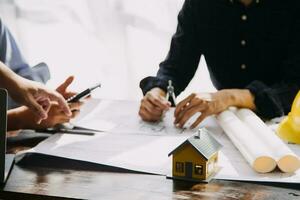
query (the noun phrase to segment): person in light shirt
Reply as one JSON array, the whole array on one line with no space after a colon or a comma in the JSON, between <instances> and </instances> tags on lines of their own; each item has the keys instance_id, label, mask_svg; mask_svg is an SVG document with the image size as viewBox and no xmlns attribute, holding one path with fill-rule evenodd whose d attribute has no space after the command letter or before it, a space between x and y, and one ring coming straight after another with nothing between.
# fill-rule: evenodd
<instances>
[{"instance_id":1,"label":"person in light shirt","mask_svg":"<svg viewBox=\"0 0 300 200\"><path fill-rule=\"evenodd\" d=\"M64 114L68 116L73 115L64 97L56 91L50 89L39 83L25 79L16 74L1 62L0 63L0 87L7 89L10 96L17 102L24 105L24 111L31 112L32 123L39 124L44 120L48 120L48 113L52 103L55 103ZM8 111L8 130L16 130L15 126L16 127L20 126L20 124L23 124L23 121L31 121L27 118L20 118L21 115L20 108L16 108ZM25 126L21 128L31 128Z\"/></svg>"},{"instance_id":2,"label":"person in light shirt","mask_svg":"<svg viewBox=\"0 0 300 200\"><path fill-rule=\"evenodd\" d=\"M47 65L43 63L36 67L30 67L24 58L16 41L9 29L4 24L0 18L0 56L1 68L3 75L10 74L20 84L28 84L28 87L42 88L41 92L45 95L45 92L52 94L51 98L56 101L50 102L46 117L46 119L44 114L41 121L38 114L44 113L42 108L35 102L35 106L29 106L28 102L24 107L24 101L19 101L17 100L28 93L20 93L21 90L10 89L9 91L8 108L10 109L8 112L8 130L15 130L27 128L28 129L42 129L51 127L68 122L77 116L83 103L81 102L72 103L68 104L68 110L72 111L70 115L66 112L67 108L61 106L66 104L64 101L77 93L68 90L68 86L73 82L74 78L73 76L68 77L57 89L55 92L48 89L42 85L46 83L50 77L50 74ZM10 84L6 84L6 88L12 87ZM20 85L15 84L15 88L20 87ZM14 80L6 79L12 82ZM43 102L47 104L47 101ZM40 123L35 122L40 121Z\"/></svg>"}]
</instances>

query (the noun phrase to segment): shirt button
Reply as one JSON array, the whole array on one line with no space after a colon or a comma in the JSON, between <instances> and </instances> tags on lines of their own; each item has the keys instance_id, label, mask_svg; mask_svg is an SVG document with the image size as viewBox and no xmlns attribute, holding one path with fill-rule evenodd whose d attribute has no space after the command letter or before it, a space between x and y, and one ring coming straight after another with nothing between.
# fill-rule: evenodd
<instances>
[{"instance_id":1,"label":"shirt button","mask_svg":"<svg viewBox=\"0 0 300 200\"><path fill-rule=\"evenodd\" d=\"M245 64L242 64L241 67L241 69L245 70L247 67Z\"/></svg>"},{"instance_id":2,"label":"shirt button","mask_svg":"<svg viewBox=\"0 0 300 200\"><path fill-rule=\"evenodd\" d=\"M244 22L245 21L247 20L247 15L242 15L241 18Z\"/></svg>"},{"instance_id":3,"label":"shirt button","mask_svg":"<svg viewBox=\"0 0 300 200\"><path fill-rule=\"evenodd\" d=\"M246 41L245 40L241 40L241 45L244 46L246 45Z\"/></svg>"}]
</instances>

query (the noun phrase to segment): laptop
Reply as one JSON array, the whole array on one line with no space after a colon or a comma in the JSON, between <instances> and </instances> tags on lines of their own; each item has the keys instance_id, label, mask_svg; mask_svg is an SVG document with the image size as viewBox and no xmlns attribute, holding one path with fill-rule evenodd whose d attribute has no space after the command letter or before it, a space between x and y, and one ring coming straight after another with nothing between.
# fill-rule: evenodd
<instances>
[{"instance_id":1,"label":"laptop","mask_svg":"<svg viewBox=\"0 0 300 200\"><path fill-rule=\"evenodd\" d=\"M0 89L0 187L4 186L14 163L14 155L10 155L6 154L6 142L7 122L7 102L8 94L6 90L4 89Z\"/></svg>"}]
</instances>

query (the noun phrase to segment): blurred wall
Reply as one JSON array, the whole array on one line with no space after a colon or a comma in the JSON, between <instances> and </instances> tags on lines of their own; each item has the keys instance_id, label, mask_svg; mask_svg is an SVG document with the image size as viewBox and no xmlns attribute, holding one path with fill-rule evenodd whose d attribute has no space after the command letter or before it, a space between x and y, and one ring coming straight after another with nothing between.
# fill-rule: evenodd
<instances>
[{"instance_id":1,"label":"blurred wall","mask_svg":"<svg viewBox=\"0 0 300 200\"><path fill-rule=\"evenodd\" d=\"M155 75L159 64L166 56L169 48L171 38L176 28L178 13L184 0L64 0L0 0L0 16L12 30L18 41L29 63L33 65L43 60L50 65L52 78L48 85L55 87L69 75L75 75L77 79L71 89L80 90L100 81L104 87L96 92L95 96L102 98L115 99L139 99L143 96L138 86L141 79L146 76ZM180 98L184 97L193 91L210 91L214 90L209 78L204 59L202 59L198 72L190 85Z\"/></svg>"}]
</instances>

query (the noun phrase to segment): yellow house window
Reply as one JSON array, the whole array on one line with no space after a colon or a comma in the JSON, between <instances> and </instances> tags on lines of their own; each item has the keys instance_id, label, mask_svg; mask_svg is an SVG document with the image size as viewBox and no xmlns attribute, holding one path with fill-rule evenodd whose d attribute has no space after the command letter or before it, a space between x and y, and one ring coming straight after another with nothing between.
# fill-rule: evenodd
<instances>
[{"instance_id":1,"label":"yellow house window","mask_svg":"<svg viewBox=\"0 0 300 200\"><path fill-rule=\"evenodd\" d=\"M175 171L179 173L184 173L184 163L182 162L176 162L175 167Z\"/></svg>"},{"instance_id":2,"label":"yellow house window","mask_svg":"<svg viewBox=\"0 0 300 200\"><path fill-rule=\"evenodd\" d=\"M194 171L195 175L203 175L203 165L195 165Z\"/></svg>"}]
</instances>

